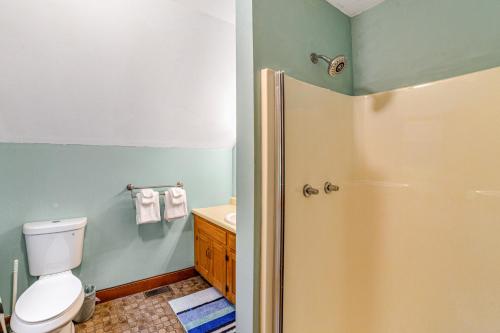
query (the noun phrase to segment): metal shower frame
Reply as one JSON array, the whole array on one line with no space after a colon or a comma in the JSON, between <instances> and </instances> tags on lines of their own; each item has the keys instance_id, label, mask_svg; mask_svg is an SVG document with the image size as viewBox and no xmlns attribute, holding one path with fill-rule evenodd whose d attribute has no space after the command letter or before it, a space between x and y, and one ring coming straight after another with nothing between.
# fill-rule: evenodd
<instances>
[{"instance_id":1,"label":"metal shower frame","mask_svg":"<svg viewBox=\"0 0 500 333\"><path fill-rule=\"evenodd\" d=\"M274 295L273 313L274 333L283 333L283 298L284 276L284 242L285 220L285 102L284 87L285 75L283 71L279 71L275 73L275 155L275 200L274 215L275 229L274 252L274 270L273 275Z\"/></svg>"}]
</instances>

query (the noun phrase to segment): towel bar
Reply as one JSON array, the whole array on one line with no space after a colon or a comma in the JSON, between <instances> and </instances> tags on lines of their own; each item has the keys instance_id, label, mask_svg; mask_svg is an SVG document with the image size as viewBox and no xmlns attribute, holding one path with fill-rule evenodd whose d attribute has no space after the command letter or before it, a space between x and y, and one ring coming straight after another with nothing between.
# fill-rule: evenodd
<instances>
[{"instance_id":1,"label":"towel bar","mask_svg":"<svg viewBox=\"0 0 500 333\"><path fill-rule=\"evenodd\" d=\"M142 186L137 186L132 184L128 184L126 185L126 189L131 192L131 198L134 199L136 198L136 192L133 191L144 189L165 188L179 187L183 188L184 184L180 181L178 181L176 185L162 185ZM164 193L160 193L160 195L164 195Z\"/></svg>"}]
</instances>

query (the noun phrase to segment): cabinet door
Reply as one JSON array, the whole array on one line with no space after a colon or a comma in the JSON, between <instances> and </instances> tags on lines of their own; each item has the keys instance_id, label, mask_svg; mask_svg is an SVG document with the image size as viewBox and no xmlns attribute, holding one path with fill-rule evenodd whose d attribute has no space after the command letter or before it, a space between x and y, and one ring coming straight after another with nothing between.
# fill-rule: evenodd
<instances>
[{"instance_id":1,"label":"cabinet door","mask_svg":"<svg viewBox=\"0 0 500 333\"><path fill-rule=\"evenodd\" d=\"M226 296L229 301L233 303L236 303L236 253L233 249L228 249L227 273L227 289Z\"/></svg>"},{"instance_id":2,"label":"cabinet door","mask_svg":"<svg viewBox=\"0 0 500 333\"><path fill-rule=\"evenodd\" d=\"M212 261L211 284L217 289L225 296L226 282L226 246L215 240L212 240L212 246L211 257Z\"/></svg>"},{"instance_id":3,"label":"cabinet door","mask_svg":"<svg viewBox=\"0 0 500 333\"><path fill-rule=\"evenodd\" d=\"M199 270L198 258L199 256L199 250L198 229L197 224L195 219L194 228L194 260L195 268L198 272Z\"/></svg>"},{"instance_id":4,"label":"cabinet door","mask_svg":"<svg viewBox=\"0 0 500 333\"><path fill-rule=\"evenodd\" d=\"M211 248L211 240L209 236L202 232L198 232L196 242L197 242L196 267L199 273L206 279L211 283L211 279L212 261L210 256Z\"/></svg>"}]
</instances>

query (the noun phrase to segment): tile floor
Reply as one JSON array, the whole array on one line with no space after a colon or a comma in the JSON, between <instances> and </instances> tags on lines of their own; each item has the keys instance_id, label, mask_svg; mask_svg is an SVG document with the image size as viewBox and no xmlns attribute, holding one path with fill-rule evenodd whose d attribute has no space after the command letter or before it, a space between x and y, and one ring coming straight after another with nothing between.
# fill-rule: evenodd
<instances>
[{"instance_id":1,"label":"tile floor","mask_svg":"<svg viewBox=\"0 0 500 333\"><path fill-rule=\"evenodd\" d=\"M209 284L200 277L195 277L180 282L169 285L172 291L148 298L145 298L143 292L97 305L92 319L84 323L76 325L76 333L102 333L106 332L115 333L180 333L184 332L183 328L168 304L169 300L181 297L210 287Z\"/></svg>"}]
</instances>

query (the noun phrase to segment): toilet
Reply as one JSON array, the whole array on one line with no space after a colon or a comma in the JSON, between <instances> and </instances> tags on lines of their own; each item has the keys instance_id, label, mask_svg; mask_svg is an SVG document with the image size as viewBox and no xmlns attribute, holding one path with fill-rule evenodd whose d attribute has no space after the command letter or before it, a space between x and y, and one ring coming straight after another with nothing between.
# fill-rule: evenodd
<instances>
[{"instance_id":1,"label":"toilet","mask_svg":"<svg viewBox=\"0 0 500 333\"><path fill-rule=\"evenodd\" d=\"M78 267L82 260L84 232L87 221L87 217L71 219L29 223L23 224L23 233L25 237L30 275L40 277L19 297L11 318L11 327L15 333L46 333L50 332L73 333L75 329L72 320L78 313L83 303L84 295L82 283L76 276L72 274L71 269Z\"/></svg>"}]
</instances>

